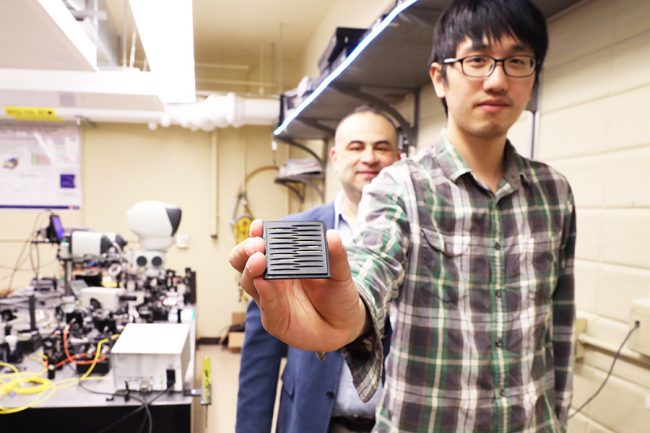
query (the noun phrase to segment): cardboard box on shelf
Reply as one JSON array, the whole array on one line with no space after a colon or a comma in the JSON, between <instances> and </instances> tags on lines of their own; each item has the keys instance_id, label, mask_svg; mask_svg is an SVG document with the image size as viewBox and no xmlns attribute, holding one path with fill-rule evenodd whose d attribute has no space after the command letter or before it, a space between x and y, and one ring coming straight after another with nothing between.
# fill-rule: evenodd
<instances>
[{"instance_id":1,"label":"cardboard box on shelf","mask_svg":"<svg viewBox=\"0 0 650 433\"><path fill-rule=\"evenodd\" d=\"M229 332L228 337L228 350L233 353L237 353L241 352L241 349L243 345L244 339L244 332Z\"/></svg>"},{"instance_id":2,"label":"cardboard box on shelf","mask_svg":"<svg viewBox=\"0 0 650 433\"><path fill-rule=\"evenodd\" d=\"M235 311L231 313L231 324L234 325L238 324L242 324L245 322L245 318L246 314L245 311Z\"/></svg>"}]
</instances>

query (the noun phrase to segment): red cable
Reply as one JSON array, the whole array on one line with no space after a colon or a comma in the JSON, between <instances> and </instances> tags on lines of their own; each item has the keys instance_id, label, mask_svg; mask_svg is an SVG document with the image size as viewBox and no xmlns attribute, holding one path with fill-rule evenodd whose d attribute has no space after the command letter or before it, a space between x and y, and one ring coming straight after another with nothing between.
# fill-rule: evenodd
<instances>
[{"instance_id":1,"label":"red cable","mask_svg":"<svg viewBox=\"0 0 650 433\"><path fill-rule=\"evenodd\" d=\"M88 357L93 357L94 359L94 354L89 354L85 353L79 354L75 354L74 357L70 354L68 346L68 340L67 338L69 330L70 325L66 325L64 329L63 336L64 351L66 355L66 358L55 365L57 368L61 365L63 365L68 362L76 362L75 359L83 356ZM77 360L76 363L79 365L88 365L93 363L93 360ZM103 362L107 358L102 355L96 362Z\"/></svg>"}]
</instances>

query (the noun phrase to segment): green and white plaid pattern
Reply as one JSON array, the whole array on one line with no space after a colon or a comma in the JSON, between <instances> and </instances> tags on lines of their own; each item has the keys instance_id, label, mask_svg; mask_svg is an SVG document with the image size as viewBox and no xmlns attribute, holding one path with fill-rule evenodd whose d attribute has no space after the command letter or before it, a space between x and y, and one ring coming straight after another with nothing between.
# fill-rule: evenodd
<instances>
[{"instance_id":1,"label":"green and white plaid pattern","mask_svg":"<svg viewBox=\"0 0 650 433\"><path fill-rule=\"evenodd\" d=\"M383 170L378 179L365 189L361 205L361 225L349 254L353 276L372 319L374 331L346 347L344 353L362 399L371 396L381 379L382 359L381 335L386 315L390 313L393 330L391 350L386 363L385 392L379 407L375 432L514 432L537 433L566 431L566 419L571 397L575 315L573 263L576 231L573 197L567 180L548 166L520 157L509 142L506 147L504 176L495 194L480 184L443 133L437 144L414 158L403 160Z\"/></svg>"}]
</instances>

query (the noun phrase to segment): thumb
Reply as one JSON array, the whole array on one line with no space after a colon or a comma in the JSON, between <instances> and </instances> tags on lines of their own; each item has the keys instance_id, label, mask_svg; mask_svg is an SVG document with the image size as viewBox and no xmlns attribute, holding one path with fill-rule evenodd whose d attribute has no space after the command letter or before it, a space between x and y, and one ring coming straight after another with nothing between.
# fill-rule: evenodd
<instances>
[{"instance_id":1,"label":"thumb","mask_svg":"<svg viewBox=\"0 0 650 433\"><path fill-rule=\"evenodd\" d=\"M331 229L326 232L330 264L330 278L335 281L346 281L351 279L351 273L346 251L339 233Z\"/></svg>"}]
</instances>

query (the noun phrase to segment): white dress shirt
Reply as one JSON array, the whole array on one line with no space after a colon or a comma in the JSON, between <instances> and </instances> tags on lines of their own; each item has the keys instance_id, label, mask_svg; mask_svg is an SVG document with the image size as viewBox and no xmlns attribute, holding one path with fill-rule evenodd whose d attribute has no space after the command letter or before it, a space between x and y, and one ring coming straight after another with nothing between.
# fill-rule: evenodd
<instances>
[{"instance_id":1,"label":"white dress shirt","mask_svg":"<svg viewBox=\"0 0 650 433\"><path fill-rule=\"evenodd\" d=\"M359 397L353 384L351 372L346 362L344 361L342 367L336 399L333 412L333 416L343 416L347 417L352 416L367 418L373 418L375 415L375 409L379 401L382 389L381 385L370 400L364 403ZM342 191L337 194L334 202L335 220L335 228L339 233L345 246L349 245L352 241L353 237L353 228L345 218L343 214L343 193Z\"/></svg>"}]
</instances>

